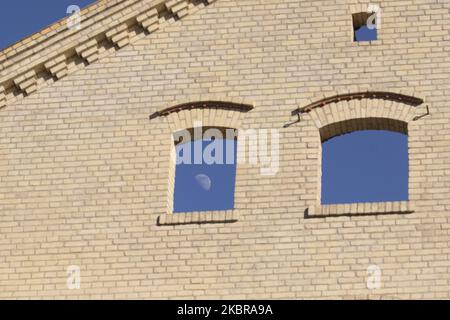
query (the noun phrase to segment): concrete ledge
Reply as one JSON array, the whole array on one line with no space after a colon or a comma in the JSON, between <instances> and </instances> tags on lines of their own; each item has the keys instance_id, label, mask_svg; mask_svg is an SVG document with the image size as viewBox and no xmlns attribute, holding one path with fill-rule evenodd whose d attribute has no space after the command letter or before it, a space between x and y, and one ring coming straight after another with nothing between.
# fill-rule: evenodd
<instances>
[{"instance_id":1,"label":"concrete ledge","mask_svg":"<svg viewBox=\"0 0 450 320\"><path fill-rule=\"evenodd\" d=\"M157 226L170 225L178 225L195 224L218 223L230 223L238 221L237 214L235 210L227 210L225 211L211 211L199 212L177 213L164 214L159 216L157 220Z\"/></svg>"},{"instance_id":2,"label":"concrete ledge","mask_svg":"<svg viewBox=\"0 0 450 320\"><path fill-rule=\"evenodd\" d=\"M372 215L395 214L408 214L414 212L413 204L409 201L395 201L393 202L377 202L359 203L343 204L321 205L308 208L305 213L305 218L335 217L336 216L357 216Z\"/></svg>"}]
</instances>

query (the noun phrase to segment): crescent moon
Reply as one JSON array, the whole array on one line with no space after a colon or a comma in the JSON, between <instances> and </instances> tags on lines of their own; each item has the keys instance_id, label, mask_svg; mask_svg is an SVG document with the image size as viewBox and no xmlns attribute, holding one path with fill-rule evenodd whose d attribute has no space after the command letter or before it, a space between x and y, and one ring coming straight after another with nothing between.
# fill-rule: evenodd
<instances>
[{"instance_id":1,"label":"crescent moon","mask_svg":"<svg viewBox=\"0 0 450 320\"><path fill-rule=\"evenodd\" d=\"M195 176L195 178L197 182L205 191L209 191L211 188L211 180L208 175L203 174L199 174Z\"/></svg>"}]
</instances>

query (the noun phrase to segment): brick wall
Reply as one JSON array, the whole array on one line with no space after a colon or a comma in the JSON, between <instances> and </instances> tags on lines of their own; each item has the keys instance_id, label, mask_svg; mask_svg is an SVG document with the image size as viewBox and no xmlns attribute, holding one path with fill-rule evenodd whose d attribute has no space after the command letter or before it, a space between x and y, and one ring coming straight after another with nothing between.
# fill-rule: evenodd
<instances>
[{"instance_id":1,"label":"brick wall","mask_svg":"<svg viewBox=\"0 0 450 320\"><path fill-rule=\"evenodd\" d=\"M361 1L219 0L195 12L185 1L169 1L168 7L175 16L154 32L154 14L149 5L140 21L146 33L127 25L128 34L111 24L105 39L109 45L100 45L80 33L78 51L64 46L53 60L43 48L24 60L4 60L0 81L0 123L0 298L424 298L450 298L450 197L450 72L450 1L383 1L380 40L372 43L352 43L352 13L369 4ZM149 120L149 115L181 102L213 100L252 104L252 111L224 117L242 129L279 129L280 139L280 166L277 175L261 175L258 165L242 164L238 165L235 197L236 209L229 213L233 219L209 213L211 224L194 214L180 224L157 224L158 216L169 220L171 134L178 121L162 116ZM397 106L382 102L388 113L376 111L371 117L385 117L405 123L408 129L410 171L409 200L404 210L394 204L360 213L358 208L333 208L334 215L308 213L331 213L320 205L320 128L334 122L344 108L352 108L341 121L368 117L362 110L381 105L374 100L357 100L320 108L330 115L324 123L315 112L301 114L300 122L284 127L297 118L290 112L327 96L366 91L401 92L425 100L419 107ZM73 265L80 266L81 289L67 289L67 267ZM367 289L367 268L375 264L381 269L381 288ZM208 116L195 114L213 125L226 122L223 117ZM70 52L77 56L59 68L60 56ZM42 62L33 73L25 68L33 58ZM429 105L431 115L415 120Z\"/></svg>"}]
</instances>

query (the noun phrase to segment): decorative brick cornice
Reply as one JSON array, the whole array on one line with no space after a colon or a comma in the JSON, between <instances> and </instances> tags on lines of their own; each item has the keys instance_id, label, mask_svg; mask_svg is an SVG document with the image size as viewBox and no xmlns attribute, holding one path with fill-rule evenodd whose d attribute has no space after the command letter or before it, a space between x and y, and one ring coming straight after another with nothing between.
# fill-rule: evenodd
<instances>
[{"instance_id":1,"label":"decorative brick cornice","mask_svg":"<svg viewBox=\"0 0 450 320\"><path fill-rule=\"evenodd\" d=\"M32 69L26 73L21 75L16 78L13 79L14 83L20 90L28 95L36 91L37 89L37 79L36 70Z\"/></svg>"},{"instance_id":2,"label":"decorative brick cornice","mask_svg":"<svg viewBox=\"0 0 450 320\"><path fill-rule=\"evenodd\" d=\"M99 56L99 48L98 43L96 39L93 39L75 48L75 52L77 53L79 57L83 59L89 64L90 64L98 60Z\"/></svg>"},{"instance_id":3,"label":"decorative brick cornice","mask_svg":"<svg viewBox=\"0 0 450 320\"><path fill-rule=\"evenodd\" d=\"M165 5L168 10L179 18L181 18L186 15L188 14L189 1L187 0L169 0L169 1L165 3Z\"/></svg>"},{"instance_id":4,"label":"decorative brick cornice","mask_svg":"<svg viewBox=\"0 0 450 320\"><path fill-rule=\"evenodd\" d=\"M125 23L123 23L105 33L107 39L119 48L121 48L130 43L130 39L131 33L129 29L129 26Z\"/></svg>"},{"instance_id":5,"label":"decorative brick cornice","mask_svg":"<svg viewBox=\"0 0 450 320\"><path fill-rule=\"evenodd\" d=\"M4 106L21 96L27 96L36 91L50 80L57 81L77 69L70 66L84 66L94 63L101 58L103 54L110 52L109 48L113 47L117 50L134 41L140 33L149 34L156 31L167 22L173 22L215 1L215 0L113 0L109 1L100 1L80 12L83 18L80 30L74 30L67 27L67 19L58 22L46 29L0 52L0 107Z\"/></svg>"},{"instance_id":6,"label":"decorative brick cornice","mask_svg":"<svg viewBox=\"0 0 450 320\"><path fill-rule=\"evenodd\" d=\"M155 31L159 29L160 21L158 10L155 9L151 9L136 17L136 19L140 26L148 32L150 33Z\"/></svg>"},{"instance_id":7,"label":"decorative brick cornice","mask_svg":"<svg viewBox=\"0 0 450 320\"><path fill-rule=\"evenodd\" d=\"M63 77L68 74L68 58L66 54L62 54L54 59L49 61L44 65L46 69L49 72L57 79L59 79Z\"/></svg>"},{"instance_id":8,"label":"decorative brick cornice","mask_svg":"<svg viewBox=\"0 0 450 320\"><path fill-rule=\"evenodd\" d=\"M0 85L0 108L4 107L6 104L6 99L4 87Z\"/></svg>"}]
</instances>

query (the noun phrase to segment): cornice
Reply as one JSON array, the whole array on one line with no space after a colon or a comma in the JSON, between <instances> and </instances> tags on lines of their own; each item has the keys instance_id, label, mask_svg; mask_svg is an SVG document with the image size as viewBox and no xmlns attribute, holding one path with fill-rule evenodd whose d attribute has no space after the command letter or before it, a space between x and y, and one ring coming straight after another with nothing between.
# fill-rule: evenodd
<instances>
[{"instance_id":1,"label":"cornice","mask_svg":"<svg viewBox=\"0 0 450 320\"><path fill-rule=\"evenodd\" d=\"M210 4L217 0L114 0L110 1L99 1L88 7L81 12L81 27L77 30L67 28L67 19L64 19L0 52L0 109L18 98L27 96L35 92L43 85L47 83L57 81L74 71L73 65L80 65L87 66L96 62L100 58L102 53L111 49L118 50L132 42L141 33L148 35L156 31L167 23L176 21Z\"/></svg>"}]
</instances>

